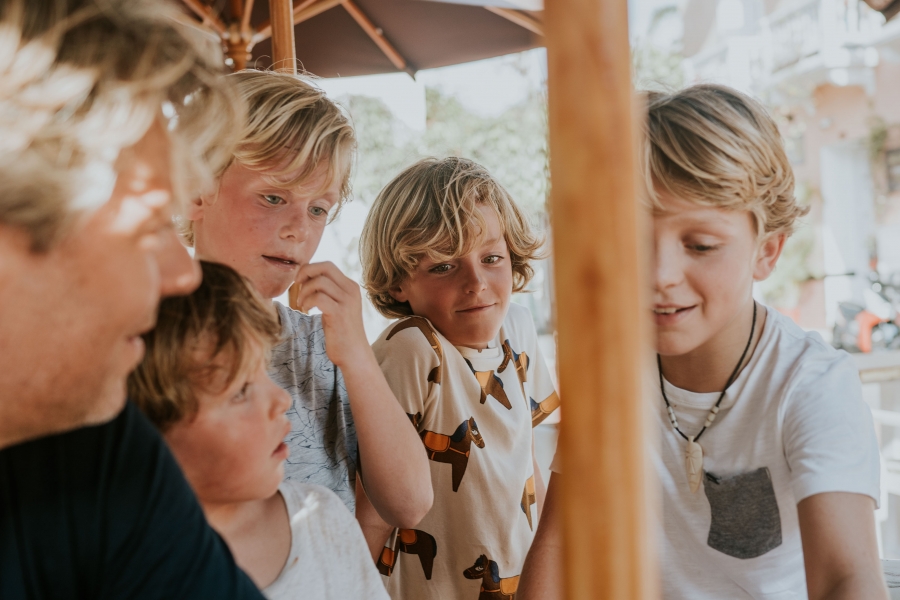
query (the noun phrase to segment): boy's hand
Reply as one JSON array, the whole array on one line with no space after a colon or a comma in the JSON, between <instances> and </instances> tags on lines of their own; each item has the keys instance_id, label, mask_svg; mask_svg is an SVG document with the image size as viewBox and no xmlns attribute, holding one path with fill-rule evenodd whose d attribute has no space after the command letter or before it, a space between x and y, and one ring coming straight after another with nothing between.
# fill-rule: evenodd
<instances>
[{"instance_id":1,"label":"boy's hand","mask_svg":"<svg viewBox=\"0 0 900 600\"><path fill-rule=\"evenodd\" d=\"M332 262L308 263L299 269L295 282L301 286L296 301L297 306L303 311L316 307L322 312L327 354L330 360L339 367L343 367L371 352L363 325L360 285L346 277Z\"/></svg>"}]
</instances>

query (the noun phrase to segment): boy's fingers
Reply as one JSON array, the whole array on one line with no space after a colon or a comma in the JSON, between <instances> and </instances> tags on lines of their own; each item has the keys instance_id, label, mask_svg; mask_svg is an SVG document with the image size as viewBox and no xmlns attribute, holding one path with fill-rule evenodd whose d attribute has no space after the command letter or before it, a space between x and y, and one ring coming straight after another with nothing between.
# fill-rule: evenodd
<instances>
[{"instance_id":1,"label":"boy's fingers","mask_svg":"<svg viewBox=\"0 0 900 600\"><path fill-rule=\"evenodd\" d=\"M324 294L337 304L346 304L347 300L352 300L352 296L348 297L346 292L332 280L324 276L319 276L304 283L297 297L296 304L304 309L308 309L316 306L325 313L324 308L313 303L313 297L320 294Z\"/></svg>"},{"instance_id":2,"label":"boy's fingers","mask_svg":"<svg viewBox=\"0 0 900 600\"><path fill-rule=\"evenodd\" d=\"M301 282L316 277L328 274L334 275L336 273L340 273L340 271L331 261L322 261L324 262L309 263L299 268L298 274L295 280Z\"/></svg>"},{"instance_id":3,"label":"boy's fingers","mask_svg":"<svg viewBox=\"0 0 900 600\"><path fill-rule=\"evenodd\" d=\"M331 315L336 313L341 305L328 295L322 292L316 292L303 300L299 307L302 308L302 312L307 312L313 307L317 308L325 315Z\"/></svg>"}]
</instances>

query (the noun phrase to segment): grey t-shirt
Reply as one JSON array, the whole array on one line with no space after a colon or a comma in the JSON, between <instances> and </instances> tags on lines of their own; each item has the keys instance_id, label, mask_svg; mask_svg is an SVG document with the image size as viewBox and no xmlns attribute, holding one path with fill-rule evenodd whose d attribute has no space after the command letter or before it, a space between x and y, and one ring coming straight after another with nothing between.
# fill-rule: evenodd
<instances>
[{"instance_id":1,"label":"grey t-shirt","mask_svg":"<svg viewBox=\"0 0 900 600\"><path fill-rule=\"evenodd\" d=\"M340 371L327 356L321 315L306 315L275 302L283 330L283 341L274 348L269 373L272 379L290 394L293 403L287 414L292 426L286 441L291 450L285 465L285 479L324 486L338 495L351 512L355 511L355 487L357 456L357 439L344 380Z\"/></svg>"}]
</instances>

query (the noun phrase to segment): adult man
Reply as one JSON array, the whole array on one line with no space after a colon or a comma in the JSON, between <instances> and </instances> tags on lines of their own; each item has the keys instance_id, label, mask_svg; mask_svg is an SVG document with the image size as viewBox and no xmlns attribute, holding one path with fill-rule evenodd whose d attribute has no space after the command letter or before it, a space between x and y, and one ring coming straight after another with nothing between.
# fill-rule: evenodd
<instances>
[{"instance_id":1,"label":"adult man","mask_svg":"<svg viewBox=\"0 0 900 600\"><path fill-rule=\"evenodd\" d=\"M222 541L209 529L191 492L164 443L133 406L125 405L124 380L143 355L140 334L153 326L160 296L190 292L199 280L198 270L178 241L171 222L177 196L216 168L216 147L230 151L230 141L221 133L238 119L230 93L217 82L215 61L179 28L175 9L165 2L141 0L0 0L0 477L0 598L262 598L235 564ZM219 129L204 114L222 118Z\"/></svg>"}]
</instances>

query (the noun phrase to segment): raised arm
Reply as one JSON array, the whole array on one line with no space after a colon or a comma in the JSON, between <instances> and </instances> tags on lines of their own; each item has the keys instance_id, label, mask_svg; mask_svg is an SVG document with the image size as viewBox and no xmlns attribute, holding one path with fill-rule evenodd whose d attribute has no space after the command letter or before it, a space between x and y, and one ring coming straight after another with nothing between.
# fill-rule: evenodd
<instances>
[{"instance_id":1,"label":"raised arm","mask_svg":"<svg viewBox=\"0 0 900 600\"><path fill-rule=\"evenodd\" d=\"M323 314L323 323L328 357L342 371L356 428L361 466L368 498L383 520L393 527L412 528L420 521L431 507L433 496L428 461L420 439L387 383L366 338L362 320L362 304L359 286L345 276L330 262L308 264L301 268L297 280L302 287L297 299L298 305L305 308L317 307Z\"/></svg>"},{"instance_id":2,"label":"raised arm","mask_svg":"<svg viewBox=\"0 0 900 600\"><path fill-rule=\"evenodd\" d=\"M874 501L868 496L851 493L832 492L814 495L803 500L798 505L798 511L807 580L809 600L833 600L852 599L887 600L888 596L878 555L874 519Z\"/></svg>"}]
</instances>

